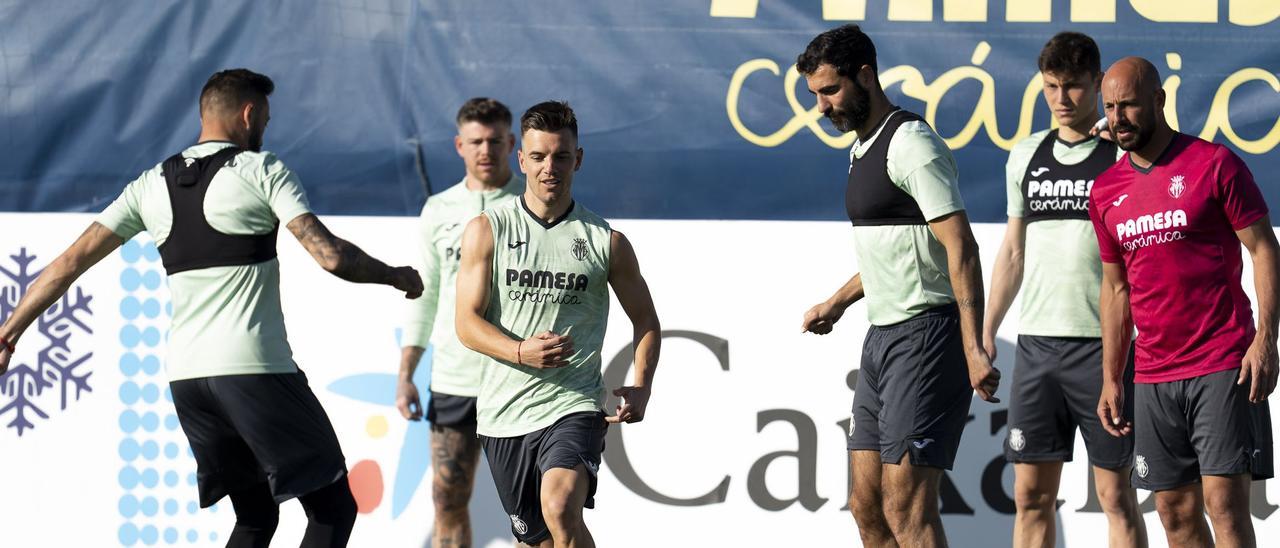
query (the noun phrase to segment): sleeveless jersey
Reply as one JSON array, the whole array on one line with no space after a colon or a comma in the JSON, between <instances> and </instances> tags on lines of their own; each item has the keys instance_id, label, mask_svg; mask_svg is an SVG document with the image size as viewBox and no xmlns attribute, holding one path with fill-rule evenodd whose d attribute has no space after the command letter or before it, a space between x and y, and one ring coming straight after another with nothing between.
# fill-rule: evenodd
<instances>
[{"instance_id":1,"label":"sleeveless jersey","mask_svg":"<svg viewBox=\"0 0 1280 548\"><path fill-rule=\"evenodd\" d=\"M549 224L532 215L522 197L484 212L490 224L494 245L491 287L486 319L512 338L525 339L545 331L571 336L574 350L567 366L551 369L539 369L489 358L485 361L477 407L478 433L491 437L514 437L544 428L569 413L599 410L605 397L601 371L601 350L607 322L609 303L608 283L611 230L607 222L575 202L562 219Z\"/></svg>"}]
</instances>

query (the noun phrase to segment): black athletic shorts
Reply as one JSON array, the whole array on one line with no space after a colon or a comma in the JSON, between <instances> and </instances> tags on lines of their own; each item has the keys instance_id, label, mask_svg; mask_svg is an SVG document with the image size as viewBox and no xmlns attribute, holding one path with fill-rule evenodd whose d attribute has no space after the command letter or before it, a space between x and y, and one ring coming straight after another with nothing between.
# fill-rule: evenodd
<instances>
[{"instance_id":1,"label":"black athletic shorts","mask_svg":"<svg viewBox=\"0 0 1280 548\"><path fill-rule=\"evenodd\" d=\"M1272 434L1268 401L1256 404L1248 402L1249 384L1236 385L1239 370L1235 368L1189 379L1161 383L1136 385L1135 419L1136 453L1131 479L1135 487L1155 491L1172 489L1197 482L1205 475L1232 475L1250 473L1255 481L1273 478Z\"/></svg>"},{"instance_id":2,"label":"black athletic shorts","mask_svg":"<svg viewBox=\"0 0 1280 548\"><path fill-rule=\"evenodd\" d=\"M594 509L594 496L597 486L597 474L601 459L608 424L602 411L573 413L563 417L549 427L517 437L499 438L479 436L503 506L512 524L512 534L522 543L534 545L549 537L549 531L543 517L540 496L542 476L546 471L556 468L572 469L583 463L590 475L588 495L584 507Z\"/></svg>"},{"instance_id":3,"label":"black athletic shorts","mask_svg":"<svg viewBox=\"0 0 1280 548\"><path fill-rule=\"evenodd\" d=\"M1102 386L1102 343L1100 338L1084 338L1019 335L1010 395L1009 428L1005 446L1006 460L1017 463L1072 462L1077 426L1084 440L1090 464L1104 469L1117 470L1131 465L1133 458L1133 436L1113 437L1103 427L1096 413ZM1125 417L1133 418L1133 368L1131 351L1125 373Z\"/></svg>"},{"instance_id":4,"label":"black athletic shorts","mask_svg":"<svg viewBox=\"0 0 1280 548\"><path fill-rule=\"evenodd\" d=\"M853 401L851 429L847 445L848 450L877 450L885 464L897 464L908 452L913 465L952 469L973 395L968 378L967 365L962 346L956 305L947 305L925 311L906 321L886 326L871 326L863 346L862 359Z\"/></svg>"},{"instance_id":5,"label":"black athletic shorts","mask_svg":"<svg viewBox=\"0 0 1280 548\"><path fill-rule=\"evenodd\" d=\"M219 376L173 381L170 386L177 415L196 460L200 507L209 507L229 493L264 482L268 484L277 503L307 494L342 479L347 472L344 456L333 428L324 410L309 387L304 373Z\"/></svg>"},{"instance_id":6,"label":"black athletic shorts","mask_svg":"<svg viewBox=\"0 0 1280 548\"><path fill-rule=\"evenodd\" d=\"M431 423L433 430L439 428L447 428L460 431L471 436L475 435L477 421L476 412L477 398L473 397L459 396L430 391L426 412L426 418Z\"/></svg>"}]
</instances>

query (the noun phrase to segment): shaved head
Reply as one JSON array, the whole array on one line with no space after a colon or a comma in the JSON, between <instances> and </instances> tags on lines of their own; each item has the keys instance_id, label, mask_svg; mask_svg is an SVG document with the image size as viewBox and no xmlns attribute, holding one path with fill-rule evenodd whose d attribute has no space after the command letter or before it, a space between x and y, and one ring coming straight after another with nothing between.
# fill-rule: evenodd
<instances>
[{"instance_id":1,"label":"shaved head","mask_svg":"<svg viewBox=\"0 0 1280 548\"><path fill-rule=\"evenodd\" d=\"M1138 92L1144 95L1152 94L1160 89L1160 76L1157 69L1150 61L1141 57L1131 56L1122 59L1114 63L1106 72L1104 78L1104 88L1109 80L1114 85L1125 85L1134 87Z\"/></svg>"},{"instance_id":2,"label":"shaved head","mask_svg":"<svg viewBox=\"0 0 1280 548\"><path fill-rule=\"evenodd\" d=\"M1153 136L1170 130L1164 116L1165 93L1162 88L1159 72L1151 62L1141 57L1126 57L1113 64L1105 73L1102 84L1102 91L1104 108L1111 131L1118 145L1124 150L1131 151L1141 150L1151 142Z\"/></svg>"}]
</instances>

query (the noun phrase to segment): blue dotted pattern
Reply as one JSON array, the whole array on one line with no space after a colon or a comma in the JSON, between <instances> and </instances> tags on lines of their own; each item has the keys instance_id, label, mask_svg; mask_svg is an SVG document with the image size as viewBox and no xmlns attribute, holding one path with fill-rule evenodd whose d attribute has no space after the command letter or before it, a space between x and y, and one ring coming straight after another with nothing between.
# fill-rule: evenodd
<instances>
[{"instance_id":1,"label":"blue dotted pattern","mask_svg":"<svg viewBox=\"0 0 1280 548\"><path fill-rule=\"evenodd\" d=\"M118 309L125 323L118 334L122 350L119 366L124 378L117 394L124 408L118 419L122 438L117 451L123 464L117 478L123 493L119 500L118 510L123 522L118 530L118 541L125 547L195 544L206 538L209 543L217 542L218 532L190 528L199 509L197 502L195 464L172 404L172 396L161 368L160 349L172 310L161 273L160 256L154 242L141 242L135 237L119 250L126 265L119 278L125 293Z\"/></svg>"}]
</instances>

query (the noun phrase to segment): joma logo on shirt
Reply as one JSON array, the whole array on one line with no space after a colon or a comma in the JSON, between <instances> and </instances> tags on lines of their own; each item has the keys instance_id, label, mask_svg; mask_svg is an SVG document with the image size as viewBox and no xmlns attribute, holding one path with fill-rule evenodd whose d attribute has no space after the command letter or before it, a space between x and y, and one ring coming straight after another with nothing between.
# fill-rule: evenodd
<instances>
[{"instance_id":1,"label":"joma logo on shirt","mask_svg":"<svg viewBox=\"0 0 1280 548\"><path fill-rule=\"evenodd\" d=\"M1061 179L1057 180L1028 181L1028 197L1088 197L1094 181L1080 179L1076 180Z\"/></svg>"},{"instance_id":2,"label":"joma logo on shirt","mask_svg":"<svg viewBox=\"0 0 1280 548\"><path fill-rule=\"evenodd\" d=\"M1159 212L1153 214L1143 215L1135 219L1130 219L1122 223L1116 223L1117 237L1122 240L1132 237L1146 234L1150 232L1187 226L1187 217L1185 212L1180 209L1171 211Z\"/></svg>"},{"instance_id":3,"label":"joma logo on shirt","mask_svg":"<svg viewBox=\"0 0 1280 548\"><path fill-rule=\"evenodd\" d=\"M589 282L588 276L581 274L558 272L506 269L506 284L530 288L549 288L580 291L586 290Z\"/></svg>"}]
</instances>

